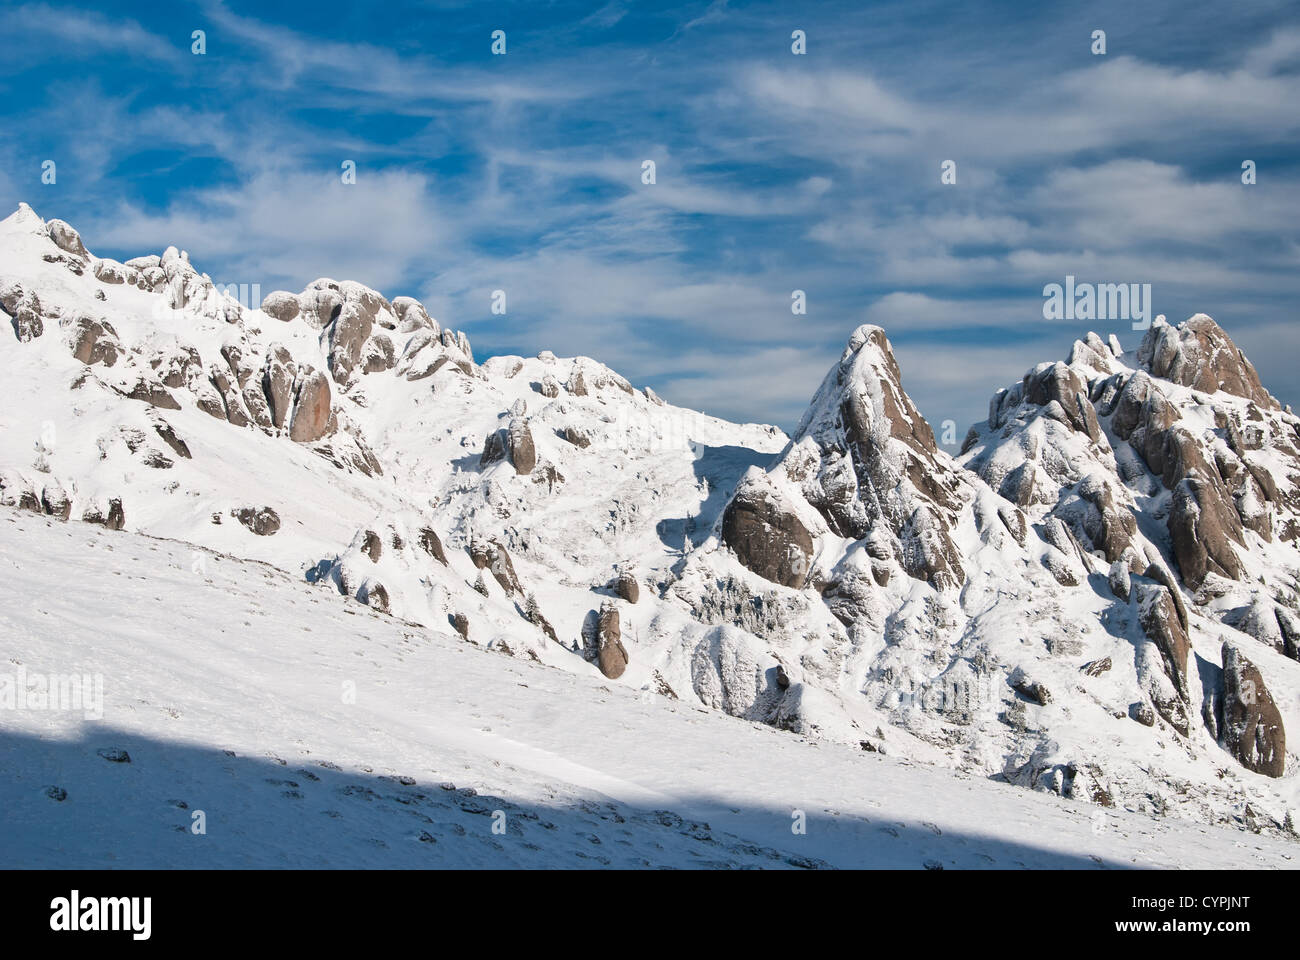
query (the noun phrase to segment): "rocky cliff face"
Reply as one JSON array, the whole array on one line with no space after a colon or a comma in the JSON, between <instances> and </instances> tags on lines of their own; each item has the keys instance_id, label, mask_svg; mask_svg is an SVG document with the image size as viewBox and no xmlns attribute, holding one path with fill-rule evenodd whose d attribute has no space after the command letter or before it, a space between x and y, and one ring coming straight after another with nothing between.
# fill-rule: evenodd
<instances>
[{"instance_id":1,"label":"rocky cliff face","mask_svg":"<svg viewBox=\"0 0 1300 960\"><path fill-rule=\"evenodd\" d=\"M591 358L491 357L478 364L465 335L441 326L418 301L327 278L244 305L224 294L176 248L122 262L95 257L74 228L23 208L0 224L0 304L12 335L0 339L0 366L19 403L0 409L0 506L151 534L269 563L405 625L414 643L422 630L454 631L468 642L636 687L650 700L679 698L810 737L829 738L1099 804L1279 830L1295 801L1284 730L1300 708L1300 421L1274 399L1222 328L1200 315L1174 327L1157 320L1135 352L1090 333L1063 361L1042 363L996 394L955 458L943 451L911 398L884 330L866 325L853 332L792 436L762 425L734 425L669 405Z\"/></svg>"}]
</instances>

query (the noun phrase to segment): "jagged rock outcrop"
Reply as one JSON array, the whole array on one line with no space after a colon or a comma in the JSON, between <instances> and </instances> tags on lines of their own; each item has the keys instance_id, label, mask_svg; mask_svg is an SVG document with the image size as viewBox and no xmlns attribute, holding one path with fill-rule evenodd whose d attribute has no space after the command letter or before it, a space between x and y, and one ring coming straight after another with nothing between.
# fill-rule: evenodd
<instances>
[{"instance_id":1,"label":"jagged rock outcrop","mask_svg":"<svg viewBox=\"0 0 1300 960\"><path fill-rule=\"evenodd\" d=\"M60 323L65 327L68 344L73 356L80 362L87 365L102 364L109 367L114 365L124 351L113 326L106 320L98 319L79 313L63 318Z\"/></svg>"},{"instance_id":2,"label":"jagged rock outcrop","mask_svg":"<svg viewBox=\"0 0 1300 960\"><path fill-rule=\"evenodd\" d=\"M1280 777L1285 773L1286 740L1281 714L1258 669L1243 653L1236 643L1226 641L1221 649L1224 684L1222 743L1248 770L1275 778Z\"/></svg>"},{"instance_id":3,"label":"jagged rock outcrop","mask_svg":"<svg viewBox=\"0 0 1300 960\"><path fill-rule=\"evenodd\" d=\"M301 443L313 442L331 434L331 389L329 381L323 372L309 368L300 371L294 391L292 416L290 422L290 438Z\"/></svg>"},{"instance_id":4,"label":"jagged rock outcrop","mask_svg":"<svg viewBox=\"0 0 1300 960\"><path fill-rule=\"evenodd\" d=\"M477 539L470 542L470 555L475 567L481 570L487 568L508 596L522 595L523 591L513 566L509 553L503 545L497 542Z\"/></svg>"},{"instance_id":5,"label":"jagged rock outcrop","mask_svg":"<svg viewBox=\"0 0 1300 960\"><path fill-rule=\"evenodd\" d=\"M597 655L597 664L602 673L610 679L618 679L625 671L630 659L626 649L621 641L621 632L618 609L614 603L608 601L601 606L598 618L597 633L598 646Z\"/></svg>"},{"instance_id":6,"label":"jagged rock outcrop","mask_svg":"<svg viewBox=\"0 0 1300 960\"><path fill-rule=\"evenodd\" d=\"M280 529L281 521L275 510L267 506L260 507L244 506L231 509L230 515L257 536L272 536Z\"/></svg>"},{"instance_id":7,"label":"jagged rock outcrop","mask_svg":"<svg viewBox=\"0 0 1300 960\"><path fill-rule=\"evenodd\" d=\"M1169 589L1158 583L1135 583L1134 593L1140 624L1144 633L1158 648L1168 677L1184 701L1190 700L1187 670L1191 645L1185 629L1179 619L1178 612Z\"/></svg>"},{"instance_id":8,"label":"jagged rock outcrop","mask_svg":"<svg viewBox=\"0 0 1300 960\"><path fill-rule=\"evenodd\" d=\"M437 560L444 566L448 566L448 560L442 543L436 532L431 527L420 527L418 534L418 545L430 556Z\"/></svg>"},{"instance_id":9,"label":"jagged rock outcrop","mask_svg":"<svg viewBox=\"0 0 1300 960\"><path fill-rule=\"evenodd\" d=\"M1278 403L1263 387L1253 366L1217 323L1204 314L1197 314L1175 328L1157 319L1147 332L1138 353L1138 359L1153 375L1207 393L1224 392L1249 399L1267 409L1278 409Z\"/></svg>"},{"instance_id":10,"label":"jagged rock outcrop","mask_svg":"<svg viewBox=\"0 0 1300 960\"><path fill-rule=\"evenodd\" d=\"M724 512L721 531L723 542L733 550L742 564L763 578L787 587L800 588L805 584L810 568L814 547L811 533L794 511L760 474L752 473L745 478Z\"/></svg>"},{"instance_id":11,"label":"jagged rock outcrop","mask_svg":"<svg viewBox=\"0 0 1300 960\"><path fill-rule=\"evenodd\" d=\"M537 455L534 440L526 420L521 417L515 417L510 421L506 434L506 448L511 462L519 475L529 475L537 464Z\"/></svg>"}]
</instances>

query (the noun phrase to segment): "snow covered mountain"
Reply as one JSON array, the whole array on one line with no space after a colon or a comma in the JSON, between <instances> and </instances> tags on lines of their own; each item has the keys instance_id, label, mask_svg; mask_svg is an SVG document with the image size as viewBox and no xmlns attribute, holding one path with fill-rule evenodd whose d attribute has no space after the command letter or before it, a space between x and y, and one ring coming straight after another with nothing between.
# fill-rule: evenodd
<instances>
[{"instance_id":1,"label":"snow covered mountain","mask_svg":"<svg viewBox=\"0 0 1300 960\"><path fill-rule=\"evenodd\" d=\"M1207 317L1151 327L1134 353L1090 334L1064 363L1043 363L996 396L955 459L944 452L908 396L884 330L856 329L791 438L772 426L733 424L670 405L591 358L494 357L477 364L466 334L442 327L418 302L330 278L247 305L219 289L175 248L122 263L92 256L73 227L23 207L0 224L0 302L14 335L0 336L0 365L11 401L0 411L0 507L154 537L191 551L194 584L206 584L211 557L236 559L235 575L261 581L263 564L347 610L359 602L405 635L443 637L577 674L564 695L590 699L595 684L736 716L842 749L953 769L948 778L1004 781L1065 798L1059 803L1116 816L1120 810L1293 836L1300 799L1284 733L1300 712L1300 421L1271 397L1225 332ZM211 656L212 633L160 600L177 656ZM16 566L39 536L1 541ZM248 625L262 648L296 621L286 613L277 631Z\"/></svg>"}]
</instances>

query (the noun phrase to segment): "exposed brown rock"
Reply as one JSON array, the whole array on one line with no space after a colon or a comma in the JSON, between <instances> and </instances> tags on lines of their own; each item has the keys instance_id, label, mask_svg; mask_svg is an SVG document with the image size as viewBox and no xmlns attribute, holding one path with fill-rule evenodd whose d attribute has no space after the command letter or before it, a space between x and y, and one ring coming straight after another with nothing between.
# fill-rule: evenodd
<instances>
[{"instance_id":1,"label":"exposed brown rock","mask_svg":"<svg viewBox=\"0 0 1300 960\"><path fill-rule=\"evenodd\" d=\"M60 248L66 252L88 260L90 256L78 232L71 225L60 219L51 219L46 222L46 227L51 240Z\"/></svg>"},{"instance_id":2,"label":"exposed brown rock","mask_svg":"<svg viewBox=\"0 0 1300 960\"><path fill-rule=\"evenodd\" d=\"M758 483L741 486L723 513L722 540L733 550L741 563L755 573L773 582L798 589L803 586L809 572L814 547L810 532L789 506L783 503L774 491Z\"/></svg>"},{"instance_id":3,"label":"exposed brown rock","mask_svg":"<svg viewBox=\"0 0 1300 960\"><path fill-rule=\"evenodd\" d=\"M598 649L597 662L602 674L611 679L616 679L623 674L629 661L629 656L621 641L621 631L617 606L612 602L607 602L600 608L598 623Z\"/></svg>"},{"instance_id":4,"label":"exposed brown rock","mask_svg":"<svg viewBox=\"0 0 1300 960\"><path fill-rule=\"evenodd\" d=\"M97 320L87 315L78 313L66 318L60 322L66 325L69 346L75 359L84 364L91 365L101 363L106 366L113 366L123 351L115 330L107 320Z\"/></svg>"},{"instance_id":5,"label":"exposed brown rock","mask_svg":"<svg viewBox=\"0 0 1300 960\"><path fill-rule=\"evenodd\" d=\"M1280 405L1264 388L1253 366L1225 332L1209 316L1198 314L1174 328L1163 322L1154 323L1147 332L1138 353L1139 362L1156 376L1210 394L1220 391L1247 398L1267 409L1278 410Z\"/></svg>"},{"instance_id":6,"label":"exposed brown rock","mask_svg":"<svg viewBox=\"0 0 1300 960\"><path fill-rule=\"evenodd\" d=\"M1224 681L1223 726L1221 737L1225 747L1248 769L1276 779L1284 774L1286 750L1285 733L1281 714L1269 692L1257 667L1247 659L1236 644L1228 640L1221 648Z\"/></svg>"},{"instance_id":7,"label":"exposed brown rock","mask_svg":"<svg viewBox=\"0 0 1300 960\"><path fill-rule=\"evenodd\" d=\"M304 443L318 440L330 433L332 406L331 386L323 372L307 367L299 372L299 379L295 389L294 404L290 425L290 438L296 442Z\"/></svg>"},{"instance_id":8,"label":"exposed brown rock","mask_svg":"<svg viewBox=\"0 0 1300 960\"><path fill-rule=\"evenodd\" d=\"M470 543L470 554L475 566L480 569L488 569L507 594L513 596L523 592L509 555L505 547L495 541L476 540Z\"/></svg>"},{"instance_id":9,"label":"exposed brown rock","mask_svg":"<svg viewBox=\"0 0 1300 960\"><path fill-rule=\"evenodd\" d=\"M262 311L274 318L283 322L289 322L299 315L300 307L298 297L294 294L284 291L273 291L264 298L261 307Z\"/></svg>"},{"instance_id":10,"label":"exposed brown rock","mask_svg":"<svg viewBox=\"0 0 1300 960\"><path fill-rule=\"evenodd\" d=\"M1155 644L1161 655L1167 675L1184 701L1190 700L1187 672L1188 657L1191 647L1189 639L1179 620L1178 613L1169 589L1157 583L1140 582L1133 585L1138 608L1139 622L1146 636Z\"/></svg>"},{"instance_id":11,"label":"exposed brown rock","mask_svg":"<svg viewBox=\"0 0 1300 960\"><path fill-rule=\"evenodd\" d=\"M564 432L564 439L570 443L580 448L586 448L590 446L592 441L588 433L581 428L571 425L565 427Z\"/></svg>"},{"instance_id":12,"label":"exposed brown rock","mask_svg":"<svg viewBox=\"0 0 1300 960\"><path fill-rule=\"evenodd\" d=\"M1167 524L1179 570L1185 583L1192 589L1198 588L1210 572L1235 580L1240 579L1242 572L1240 559L1233 547L1233 542L1244 545L1241 522L1230 498L1226 498L1209 481L1197 476L1188 476L1174 491Z\"/></svg>"},{"instance_id":13,"label":"exposed brown rock","mask_svg":"<svg viewBox=\"0 0 1300 960\"><path fill-rule=\"evenodd\" d=\"M636 604L639 598L639 585L636 579L632 574L624 572L618 575L613 582L613 588L618 595L629 603Z\"/></svg>"},{"instance_id":14,"label":"exposed brown rock","mask_svg":"<svg viewBox=\"0 0 1300 960\"><path fill-rule=\"evenodd\" d=\"M253 533L259 536L269 536L274 534L279 530L281 523L277 513L270 507L254 507L246 506L231 509L230 514Z\"/></svg>"},{"instance_id":15,"label":"exposed brown rock","mask_svg":"<svg viewBox=\"0 0 1300 960\"><path fill-rule=\"evenodd\" d=\"M519 416L510 421L506 436L506 444L510 459L518 475L529 475L536 465L537 459L535 444L526 420Z\"/></svg>"},{"instance_id":16,"label":"exposed brown rock","mask_svg":"<svg viewBox=\"0 0 1300 960\"><path fill-rule=\"evenodd\" d=\"M449 564L442 543L434 530L429 527L421 527L418 533L418 543L425 552L436 559L445 566Z\"/></svg>"}]
</instances>

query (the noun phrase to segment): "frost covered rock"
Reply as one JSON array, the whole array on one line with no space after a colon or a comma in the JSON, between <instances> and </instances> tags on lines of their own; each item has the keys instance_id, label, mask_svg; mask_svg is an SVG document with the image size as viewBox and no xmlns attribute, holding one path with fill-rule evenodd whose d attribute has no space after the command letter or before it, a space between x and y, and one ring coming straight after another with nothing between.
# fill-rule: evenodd
<instances>
[{"instance_id":1,"label":"frost covered rock","mask_svg":"<svg viewBox=\"0 0 1300 960\"><path fill-rule=\"evenodd\" d=\"M518 475L529 475L537 464L537 456L534 441L526 419L517 416L511 420L506 433L506 445L509 457Z\"/></svg>"},{"instance_id":2,"label":"frost covered rock","mask_svg":"<svg viewBox=\"0 0 1300 960\"><path fill-rule=\"evenodd\" d=\"M323 372L308 368L300 371L294 394L293 410L290 425L290 438L301 443L315 442L331 432L331 389L329 381Z\"/></svg>"},{"instance_id":3,"label":"frost covered rock","mask_svg":"<svg viewBox=\"0 0 1300 960\"><path fill-rule=\"evenodd\" d=\"M1253 366L1217 323L1205 314L1198 314L1174 327L1157 319L1148 330L1138 351L1138 361L1155 376L1211 394L1220 391L1247 398L1269 409L1279 409L1279 404L1264 388Z\"/></svg>"},{"instance_id":4,"label":"frost covered rock","mask_svg":"<svg viewBox=\"0 0 1300 960\"><path fill-rule=\"evenodd\" d=\"M85 313L75 313L64 318L60 322L66 331L67 342L75 359L86 365L102 364L111 368L124 352L115 330L107 320L93 318Z\"/></svg>"},{"instance_id":5,"label":"frost covered rock","mask_svg":"<svg viewBox=\"0 0 1300 960\"><path fill-rule=\"evenodd\" d=\"M68 253L88 260L90 256L78 232L71 225L60 219L50 219L46 223L50 239L61 249Z\"/></svg>"},{"instance_id":6,"label":"frost covered rock","mask_svg":"<svg viewBox=\"0 0 1300 960\"><path fill-rule=\"evenodd\" d=\"M765 579L788 587L801 588L806 581L813 552L813 541L810 532L794 511L766 481L752 472L741 485L725 510L722 523L722 538L743 565Z\"/></svg>"},{"instance_id":7,"label":"frost covered rock","mask_svg":"<svg viewBox=\"0 0 1300 960\"><path fill-rule=\"evenodd\" d=\"M1188 658L1191 646L1188 636L1181 623L1170 590L1162 585L1151 583L1137 583L1134 590L1139 616L1139 621L1144 633L1156 646L1164 663L1166 673L1184 702L1190 699L1187 671Z\"/></svg>"},{"instance_id":8,"label":"frost covered rock","mask_svg":"<svg viewBox=\"0 0 1300 960\"><path fill-rule=\"evenodd\" d=\"M1247 769L1272 777L1281 777L1285 771L1286 743L1282 717L1258 669L1241 651L1237 644L1227 640L1221 648L1224 683L1222 740L1225 746Z\"/></svg>"},{"instance_id":9,"label":"frost covered rock","mask_svg":"<svg viewBox=\"0 0 1300 960\"><path fill-rule=\"evenodd\" d=\"M621 641L621 632L618 609L614 603L607 601L599 611L597 634L598 641L597 664L602 673L610 679L617 679L624 673L630 659L626 649Z\"/></svg>"},{"instance_id":10,"label":"frost covered rock","mask_svg":"<svg viewBox=\"0 0 1300 960\"><path fill-rule=\"evenodd\" d=\"M279 516L272 508L266 506L260 507L244 506L231 509L230 515L257 536L270 536L274 534L280 529L281 523Z\"/></svg>"},{"instance_id":11,"label":"frost covered rock","mask_svg":"<svg viewBox=\"0 0 1300 960\"><path fill-rule=\"evenodd\" d=\"M262 311L274 318L283 322L290 322L298 316L301 310L299 298L295 295L286 291L273 291L264 298L261 305Z\"/></svg>"}]
</instances>

